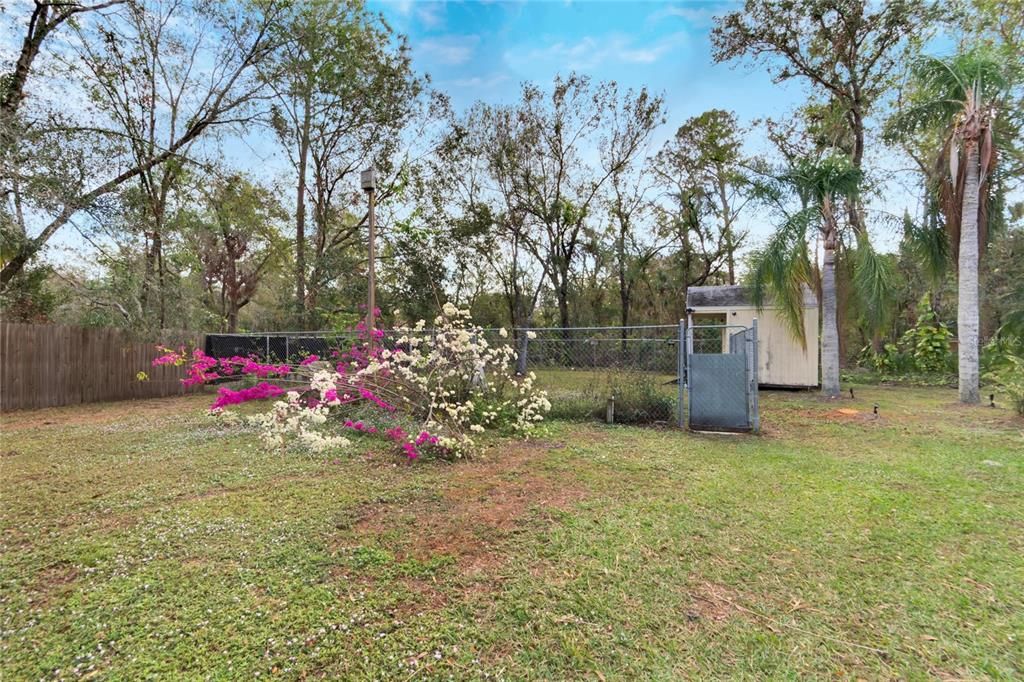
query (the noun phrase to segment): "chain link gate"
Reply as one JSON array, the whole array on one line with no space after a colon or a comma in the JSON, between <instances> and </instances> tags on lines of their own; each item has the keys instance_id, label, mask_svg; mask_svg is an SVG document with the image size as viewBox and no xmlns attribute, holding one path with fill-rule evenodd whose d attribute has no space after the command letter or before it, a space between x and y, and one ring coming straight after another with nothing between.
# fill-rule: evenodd
<instances>
[{"instance_id":1,"label":"chain link gate","mask_svg":"<svg viewBox=\"0 0 1024 682\"><path fill-rule=\"evenodd\" d=\"M679 423L695 430L746 432L759 430L757 324L756 318L751 327L724 324L692 325L685 326L685 344L681 350L680 367L686 393L685 408L683 399L679 400Z\"/></svg>"}]
</instances>

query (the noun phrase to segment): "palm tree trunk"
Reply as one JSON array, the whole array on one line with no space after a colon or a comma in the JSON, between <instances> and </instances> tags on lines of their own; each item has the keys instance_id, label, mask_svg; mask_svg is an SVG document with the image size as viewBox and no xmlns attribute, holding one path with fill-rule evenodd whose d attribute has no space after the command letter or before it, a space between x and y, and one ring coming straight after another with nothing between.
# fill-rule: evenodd
<instances>
[{"instance_id":1,"label":"palm tree trunk","mask_svg":"<svg viewBox=\"0 0 1024 682\"><path fill-rule=\"evenodd\" d=\"M970 142L967 152L959 248L958 277L958 351L959 397L961 403L976 404L980 402L979 375L979 295L978 272L979 250L978 235L979 197L979 159L978 144Z\"/></svg>"},{"instance_id":2,"label":"palm tree trunk","mask_svg":"<svg viewBox=\"0 0 1024 682\"><path fill-rule=\"evenodd\" d=\"M822 296L821 306L823 323L821 337L822 394L828 397L837 397L840 392L840 366L839 339L837 319L837 297L835 263L835 249L826 245L823 261L821 286Z\"/></svg>"}]
</instances>

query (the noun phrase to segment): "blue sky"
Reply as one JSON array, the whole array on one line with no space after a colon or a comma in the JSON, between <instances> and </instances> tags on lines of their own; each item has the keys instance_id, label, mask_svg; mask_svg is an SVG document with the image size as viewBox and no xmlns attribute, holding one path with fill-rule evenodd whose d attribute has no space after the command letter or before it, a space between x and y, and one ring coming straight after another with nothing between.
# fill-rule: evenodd
<instances>
[{"instance_id":1,"label":"blue sky","mask_svg":"<svg viewBox=\"0 0 1024 682\"><path fill-rule=\"evenodd\" d=\"M736 3L708 2L575 2L553 1L505 2L418 2L411 0L375 0L368 5L383 14L396 30L409 36L417 69L430 74L436 87L449 93L458 108L480 99L491 102L513 102L523 81L549 84L557 74L575 70L599 80L614 80L627 87L643 87L665 95L670 118L665 137L687 118L714 107L734 110L742 120L785 113L804 98L798 86L775 86L763 71L712 62L709 35L713 15L735 7Z\"/></svg>"},{"instance_id":2,"label":"blue sky","mask_svg":"<svg viewBox=\"0 0 1024 682\"><path fill-rule=\"evenodd\" d=\"M800 81L773 84L765 69L741 63L715 64L711 57L710 32L714 16L740 7L739 2L634 2L535 0L500 2L484 0L367 0L369 8L382 14L395 30L409 38L416 70L431 76L433 86L447 93L459 110L478 100L501 104L516 101L523 81L548 86L556 75L577 71L598 80L615 80L624 88L646 87L665 98L668 120L653 136L650 151L659 147L687 119L714 107L733 111L747 128L755 118L783 117L806 100L808 92ZM222 149L230 161L262 169L264 181L289 186L291 169L266 131L254 130L243 139L230 139ZM892 213L901 214L905 207L915 210L915 197L894 185L869 202ZM750 212L742 218L743 228L750 230L751 246L767 237L775 220L770 215ZM899 241L894 228L873 229L875 244L887 250ZM760 131L753 129L745 138L748 154L768 151ZM873 145L867 156L868 164L885 165L893 161L888 151ZM74 232L66 229L52 245L78 245ZM0 47L9 48L8 41L0 41Z\"/></svg>"},{"instance_id":3,"label":"blue sky","mask_svg":"<svg viewBox=\"0 0 1024 682\"><path fill-rule=\"evenodd\" d=\"M383 14L392 27L409 38L416 70L430 74L435 87L450 94L453 104L460 109L480 99L491 103L516 101L522 81L549 85L557 74L584 73L597 80L616 80L622 87L646 88L665 97L668 120L655 134L651 149L657 149L688 118L713 108L735 111L742 125L749 127L755 118L783 117L807 100L807 88L799 79L775 85L764 68L744 63L715 64L711 55L710 33L714 16L741 7L739 2L676 2L546 1L492 2L477 0L441 2L409 0L371 0L368 7ZM896 214L915 209L916 197L895 185L868 202L876 208ZM740 218L753 243L766 239L775 220L767 214L747 214ZM895 247L900 237L895 228L881 225L874 232L876 245L886 249ZM746 152L753 154L769 151L762 134L756 129L745 136ZM894 162L889 151L879 147L868 150L867 163L883 167Z\"/></svg>"}]
</instances>

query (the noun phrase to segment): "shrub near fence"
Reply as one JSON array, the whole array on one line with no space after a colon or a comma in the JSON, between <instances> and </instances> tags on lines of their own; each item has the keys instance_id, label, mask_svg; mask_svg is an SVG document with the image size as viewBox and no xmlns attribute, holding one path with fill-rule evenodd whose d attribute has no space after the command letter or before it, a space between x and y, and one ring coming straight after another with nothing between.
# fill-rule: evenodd
<instances>
[{"instance_id":1,"label":"shrub near fence","mask_svg":"<svg viewBox=\"0 0 1024 682\"><path fill-rule=\"evenodd\" d=\"M565 419L606 419L610 400L614 402L614 421L624 423L677 423L679 328L674 324L625 327L539 328L502 330L486 329L480 331L491 346L513 345L516 349L518 371L536 373L538 387L547 391L552 405L550 416ZM296 362L309 355L328 360L335 358L337 349L347 347L357 339L355 332L271 332L242 334L209 334L206 338L206 353L217 358L254 355L270 362ZM385 329L378 343L393 351L402 335ZM715 337L721 345L721 331L715 330Z\"/></svg>"},{"instance_id":2,"label":"shrub near fence","mask_svg":"<svg viewBox=\"0 0 1024 682\"><path fill-rule=\"evenodd\" d=\"M163 330L140 339L123 330L112 328L88 328L67 326L0 323L0 410L6 411L105 401L163 397L183 394L189 391L179 381L185 374L185 367L151 367L157 344L203 346L203 336L194 332ZM138 372L145 372L149 379L140 382Z\"/></svg>"}]
</instances>

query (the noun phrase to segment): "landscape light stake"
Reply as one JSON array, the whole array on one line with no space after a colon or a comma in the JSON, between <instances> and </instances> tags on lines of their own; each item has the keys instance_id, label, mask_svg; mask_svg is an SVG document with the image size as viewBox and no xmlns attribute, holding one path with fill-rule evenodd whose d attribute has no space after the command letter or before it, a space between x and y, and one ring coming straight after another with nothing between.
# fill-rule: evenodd
<instances>
[{"instance_id":1,"label":"landscape light stake","mask_svg":"<svg viewBox=\"0 0 1024 682\"><path fill-rule=\"evenodd\" d=\"M369 205L368 218L369 228L368 251L368 304L366 324L369 352L372 354L374 348L375 306L375 171L372 167L361 172L361 189L367 193Z\"/></svg>"}]
</instances>

